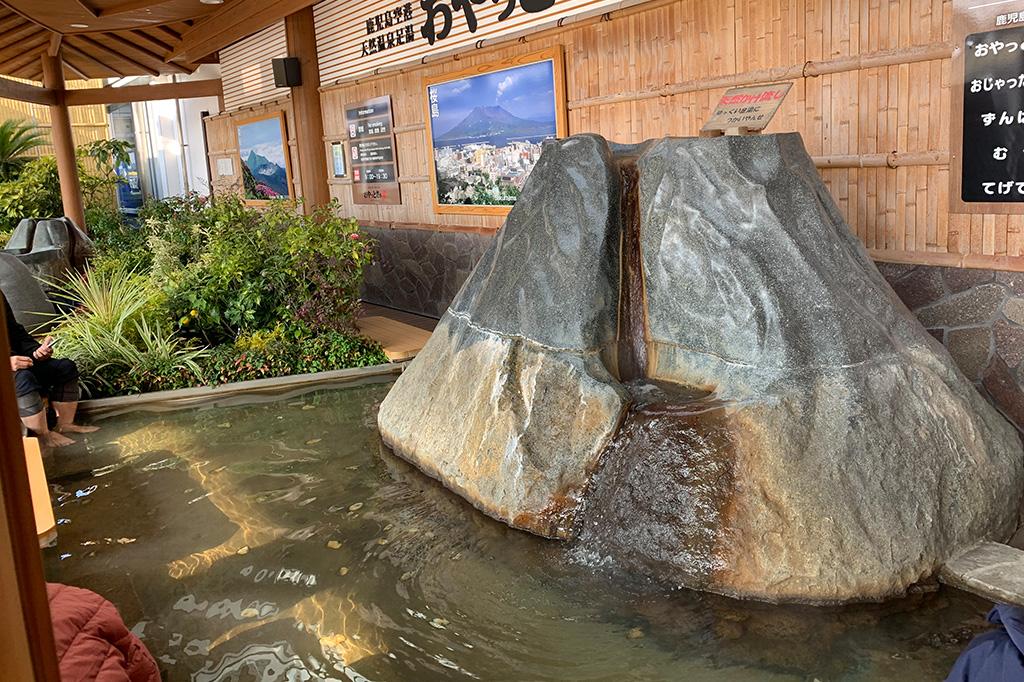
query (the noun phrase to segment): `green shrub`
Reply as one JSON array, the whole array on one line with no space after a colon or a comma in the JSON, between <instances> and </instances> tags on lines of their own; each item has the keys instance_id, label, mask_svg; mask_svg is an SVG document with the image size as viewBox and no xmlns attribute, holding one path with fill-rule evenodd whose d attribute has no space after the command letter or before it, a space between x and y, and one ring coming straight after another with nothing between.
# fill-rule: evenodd
<instances>
[{"instance_id":1,"label":"green shrub","mask_svg":"<svg viewBox=\"0 0 1024 682\"><path fill-rule=\"evenodd\" d=\"M56 160L54 156L44 156L30 160L20 166L17 174L0 183L0 229L12 229L22 219L27 217L44 218L60 217L64 212ZM114 206L114 189L120 181L116 173L116 167L127 160L131 144L121 140L100 140L81 146L76 150L79 176L84 201L87 206Z\"/></svg>"},{"instance_id":2,"label":"green shrub","mask_svg":"<svg viewBox=\"0 0 1024 682\"><path fill-rule=\"evenodd\" d=\"M86 220L95 251L90 263L95 271L112 271L121 269L143 273L148 273L152 264L152 253L148 245L148 233L144 227L130 224L118 208L111 206L94 206L86 209Z\"/></svg>"},{"instance_id":3,"label":"green shrub","mask_svg":"<svg viewBox=\"0 0 1024 682\"><path fill-rule=\"evenodd\" d=\"M137 390L157 390L162 375L171 378L191 373L196 380L202 377L202 371L197 361L204 358L208 352L170 334L163 334L159 325L151 325L144 316L153 291L149 279L130 270L116 269L97 272L88 267L84 273L74 273L65 280L53 283L56 292L55 297L66 311L58 316L54 336L60 340L60 354L77 362L84 386L92 393L124 390L129 383L150 387Z\"/></svg>"},{"instance_id":4,"label":"green shrub","mask_svg":"<svg viewBox=\"0 0 1024 682\"><path fill-rule=\"evenodd\" d=\"M242 332L272 328L281 321L294 321L319 330L354 331L354 317L364 268L372 260L372 245L353 220L337 218L334 204L306 217L288 202L272 202L264 211L249 207L234 197L207 203L187 199L160 210L151 208L146 215L154 279L166 292L167 318L178 320L182 331L213 345L232 341Z\"/></svg>"}]
</instances>

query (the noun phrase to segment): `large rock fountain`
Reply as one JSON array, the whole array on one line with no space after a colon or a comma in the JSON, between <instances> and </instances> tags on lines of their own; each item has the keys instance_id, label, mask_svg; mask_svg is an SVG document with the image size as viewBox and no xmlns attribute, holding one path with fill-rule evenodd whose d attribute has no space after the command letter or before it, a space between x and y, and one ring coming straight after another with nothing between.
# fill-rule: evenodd
<instances>
[{"instance_id":1,"label":"large rock fountain","mask_svg":"<svg viewBox=\"0 0 1024 682\"><path fill-rule=\"evenodd\" d=\"M423 349L393 388L378 413L382 436L392 449L496 519L548 538L572 539L632 571L683 586L756 599L829 602L886 598L929 576L956 551L981 539L1004 540L1017 526L1024 475L1024 455L1016 432L957 370L946 352L902 305L845 225L796 134L749 137L665 139L636 146L614 145L597 136L583 135L549 143L504 226Z\"/></svg>"}]
</instances>

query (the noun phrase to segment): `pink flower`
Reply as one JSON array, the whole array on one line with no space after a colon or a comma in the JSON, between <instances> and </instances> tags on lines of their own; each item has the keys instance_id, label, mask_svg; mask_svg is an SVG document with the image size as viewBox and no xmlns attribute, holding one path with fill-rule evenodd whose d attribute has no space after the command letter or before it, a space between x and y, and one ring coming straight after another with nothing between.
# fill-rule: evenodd
<instances>
[{"instance_id":1,"label":"pink flower","mask_svg":"<svg viewBox=\"0 0 1024 682\"><path fill-rule=\"evenodd\" d=\"M357 233L353 233L349 235L349 239L354 240L359 240L360 238L359 234Z\"/></svg>"}]
</instances>

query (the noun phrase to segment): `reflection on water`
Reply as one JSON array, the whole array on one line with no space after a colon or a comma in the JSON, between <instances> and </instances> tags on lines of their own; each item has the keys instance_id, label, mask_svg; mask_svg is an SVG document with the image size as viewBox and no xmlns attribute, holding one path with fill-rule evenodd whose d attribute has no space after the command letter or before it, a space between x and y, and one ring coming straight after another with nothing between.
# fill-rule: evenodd
<instances>
[{"instance_id":1,"label":"reflection on water","mask_svg":"<svg viewBox=\"0 0 1024 682\"><path fill-rule=\"evenodd\" d=\"M154 415L140 414L112 418L83 446L57 454L48 464L60 518L58 545L47 551L48 579L88 587L110 598L157 658L166 680L511 680L942 680L962 646L984 626L985 602L948 590L887 604L835 609L768 606L686 591L669 592L623 573L598 552L532 537L490 520L380 447L374 412L390 386L378 385L315 394L285 402Z\"/></svg>"}]
</instances>

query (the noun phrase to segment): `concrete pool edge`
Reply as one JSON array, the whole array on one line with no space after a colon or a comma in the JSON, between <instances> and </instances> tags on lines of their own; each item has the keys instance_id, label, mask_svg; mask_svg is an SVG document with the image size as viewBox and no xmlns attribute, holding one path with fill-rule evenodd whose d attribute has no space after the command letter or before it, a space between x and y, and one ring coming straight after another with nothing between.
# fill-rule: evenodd
<instances>
[{"instance_id":1,"label":"concrete pool edge","mask_svg":"<svg viewBox=\"0 0 1024 682\"><path fill-rule=\"evenodd\" d=\"M311 374L292 375L224 384L215 386L207 386L80 401L79 413L94 419L109 417L133 411L163 412L198 407L278 400L317 390L391 380L403 372L409 362L402 362L329 371Z\"/></svg>"}]
</instances>

